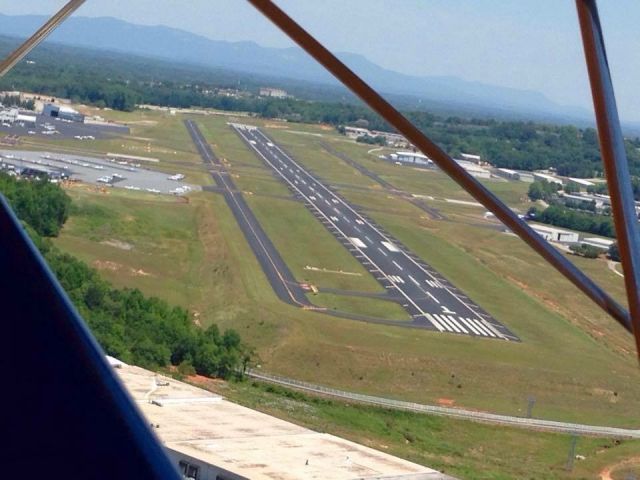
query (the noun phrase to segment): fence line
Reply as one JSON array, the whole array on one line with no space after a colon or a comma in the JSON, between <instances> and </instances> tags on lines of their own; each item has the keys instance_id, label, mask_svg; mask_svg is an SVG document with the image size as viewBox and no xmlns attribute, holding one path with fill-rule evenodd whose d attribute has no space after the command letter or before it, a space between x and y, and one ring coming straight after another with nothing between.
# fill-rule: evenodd
<instances>
[{"instance_id":1,"label":"fence line","mask_svg":"<svg viewBox=\"0 0 640 480\"><path fill-rule=\"evenodd\" d=\"M532 418L527 418L483 412L479 412L457 408L421 404L344 391L266 373L248 370L244 373L249 377L266 382L366 404L381 406L395 409L470 420L486 423L506 425L536 430L606 437L640 439L640 429L630 429L572 423Z\"/></svg>"}]
</instances>

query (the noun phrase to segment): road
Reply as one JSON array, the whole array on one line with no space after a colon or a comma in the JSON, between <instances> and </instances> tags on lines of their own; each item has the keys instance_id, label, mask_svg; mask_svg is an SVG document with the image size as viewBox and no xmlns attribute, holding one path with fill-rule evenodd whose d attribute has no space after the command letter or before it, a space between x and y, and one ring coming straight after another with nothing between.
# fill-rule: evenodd
<instances>
[{"instance_id":1,"label":"road","mask_svg":"<svg viewBox=\"0 0 640 480\"><path fill-rule=\"evenodd\" d=\"M444 333L450 333L513 341L520 341L516 336L472 301L467 296L387 233L378 225L354 208L344 199L329 188L277 145L257 127L239 124L229 124L245 142L274 172L336 238L376 279L391 294L400 298L401 304L412 318L413 324Z\"/></svg>"},{"instance_id":2,"label":"road","mask_svg":"<svg viewBox=\"0 0 640 480\"><path fill-rule=\"evenodd\" d=\"M403 410L464 419L486 423L512 426L534 430L585 435L602 437L640 439L640 430L563 422L533 418L528 418L467 410L460 408L428 405L349 392L251 370L244 373L249 377L271 383L315 393L337 397L345 400Z\"/></svg>"},{"instance_id":3,"label":"road","mask_svg":"<svg viewBox=\"0 0 640 480\"><path fill-rule=\"evenodd\" d=\"M260 264L277 296L283 301L292 305L308 309L314 308L306 297L303 288L300 286L257 220L222 163L215 155L203 136L195 122L191 120L185 120L185 125L205 165L212 176L217 186L223 193L226 202L233 214L250 246L254 252Z\"/></svg>"}]
</instances>

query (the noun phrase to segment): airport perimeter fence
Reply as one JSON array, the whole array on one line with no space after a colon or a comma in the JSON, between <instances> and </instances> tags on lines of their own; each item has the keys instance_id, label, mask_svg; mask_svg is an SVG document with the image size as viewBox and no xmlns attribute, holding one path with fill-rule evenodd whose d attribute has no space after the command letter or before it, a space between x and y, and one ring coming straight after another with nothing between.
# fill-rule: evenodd
<instances>
[{"instance_id":1,"label":"airport perimeter fence","mask_svg":"<svg viewBox=\"0 0 640 480\"><path fill-rule=\"evenodd\" d=\"M589 425L504 415L468 410L459 408L428 405L338 390L297 380L248 369L245 373L248 377L265 382L360 403L379 406L394 409L476 421L481 422L526 428L534 430L557 432L578 435L636 439L640 438L640 429L627 429L623 428Z\"/></svg>"}]
</instances>

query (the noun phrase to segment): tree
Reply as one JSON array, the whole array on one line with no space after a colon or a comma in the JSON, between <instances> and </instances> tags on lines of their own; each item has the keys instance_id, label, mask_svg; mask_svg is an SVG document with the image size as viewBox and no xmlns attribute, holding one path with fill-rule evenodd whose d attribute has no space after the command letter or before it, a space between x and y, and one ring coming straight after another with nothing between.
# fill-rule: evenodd
<instances>
[{"instance_id":1,"label":"tree","mask_svg":"<svg viewBox=\"0 0 640 480\"><path fill-rule=\"evenodd\" d=\"M611 260L616 261L621 261L620 253L618 243L616 242L611 245L608 250L608 255Z\"/></svg>"},{"instance_id":2,"label":"tree","mask_svg":"<svg viewBox=\"0 0 640 480\"><path fill-rule=\"evenodd\" d=\"M577 255L584 256L582 257L593 259L598 258L601 252L601 249L590 245L580 244L574 244L569 247L571 251Z\"/></svg>"}]
</instances>

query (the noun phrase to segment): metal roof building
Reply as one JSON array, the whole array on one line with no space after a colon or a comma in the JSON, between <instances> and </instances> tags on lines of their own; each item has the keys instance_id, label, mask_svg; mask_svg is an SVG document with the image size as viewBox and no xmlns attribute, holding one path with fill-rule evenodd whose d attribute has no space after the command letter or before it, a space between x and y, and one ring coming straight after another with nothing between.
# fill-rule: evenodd
<instances>
[{"instance_id":1,"label":"metal roof building","mask_svg":"<svg viewBox=\"0 0 640 480\"><path fill-rule=\"evenodd\" d=\"M166 448L169 455L185 476L200 480L228 479L285 480L302 479L443 480L452 478L431 469L326 433L320 433L236 404L210 392L173 379L163 378L159 382L156 373L110 359L123 383Z\"/></svg>"}]
</instances>

